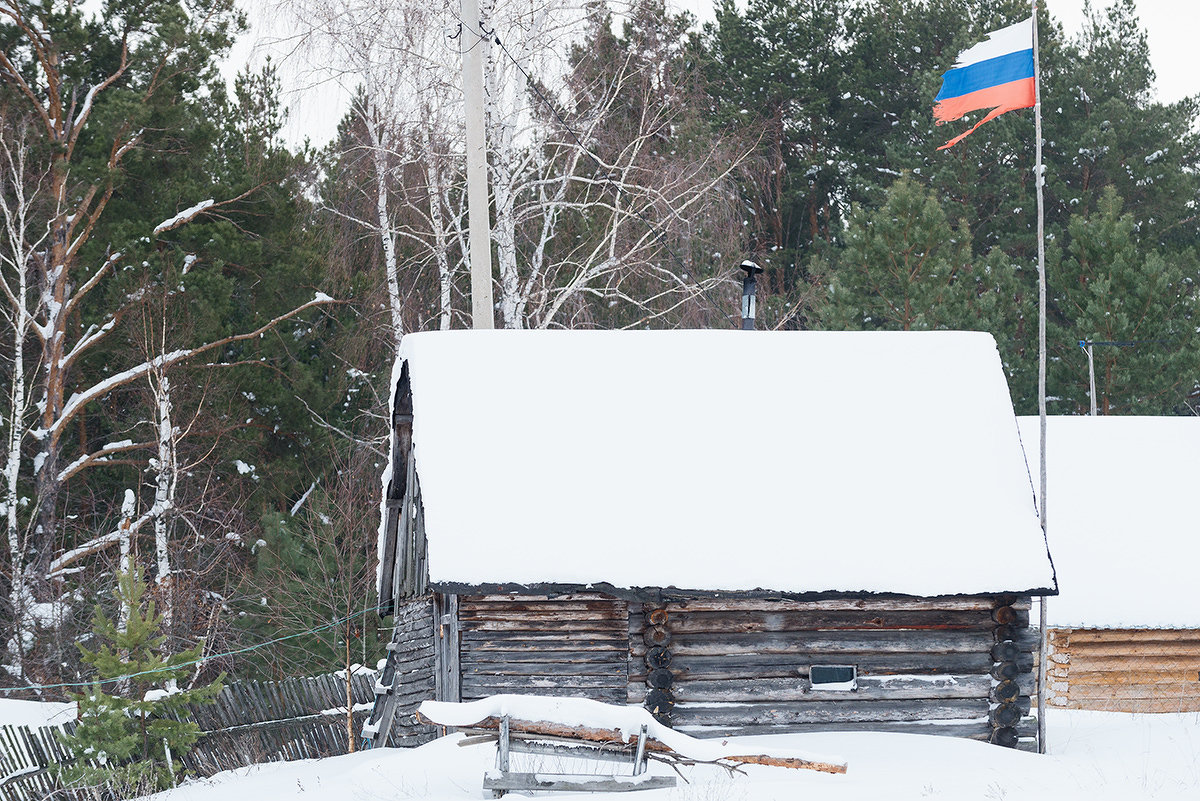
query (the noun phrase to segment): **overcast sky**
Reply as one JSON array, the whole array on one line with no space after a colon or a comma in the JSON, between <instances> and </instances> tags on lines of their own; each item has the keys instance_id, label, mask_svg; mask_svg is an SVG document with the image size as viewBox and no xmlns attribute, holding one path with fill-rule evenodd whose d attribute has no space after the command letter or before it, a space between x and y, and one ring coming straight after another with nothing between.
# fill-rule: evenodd
<instances>
[{"instance_id":1,"label":"overcast sky","mask_svg":"<svg viewBox=\"0 0 1200 801\"><path fill-rule=\"evenodd\" d=\"M290 142L299 143L307 136L318 146L332 139L345 108L345 93L294 53L286 40L286 31L279 26L281 15L273 0L243 0L253 28L236 46L227 66L230 75L249 62L258 62L267 52L273 52L276 62L282 62L285 87L285 102L291 110L291 118L285 134ZM1197 0L1137 0L1138 11L1148 35L1152 64L1158 76L1159 99L1172 101L1200 91L1200 69L1196 68L1195 42L1193 16L1197 8ZM1062 22L1069 36L1079 30L1085 0L1044 0L1049 11ZM713 0L668 0L679 7L686 8L703 20L712 18ZM1096 6L1107 7L1107 0L1094 0Z\"/></svg>"},{"instance_id":2,"label":"overcast sky","mask_svg":"<svg viewBox=\"0 0 1200 801\"><path fill-rule=\"evenodd\" d=\"M1172 101L1200 92L1200 70L1196 70L1195 38L1196 0L1135 0L1143 27L1147 32L1152 64L1157 74L1157 85L1161 101ZM1081 24L1084 0L1044 0L1048 10L1063 23L1068 35L1077 32ZM1092 5L1103 8L1110 4L1104 0L1095 0Z\"/></svg>"}]
</instances>

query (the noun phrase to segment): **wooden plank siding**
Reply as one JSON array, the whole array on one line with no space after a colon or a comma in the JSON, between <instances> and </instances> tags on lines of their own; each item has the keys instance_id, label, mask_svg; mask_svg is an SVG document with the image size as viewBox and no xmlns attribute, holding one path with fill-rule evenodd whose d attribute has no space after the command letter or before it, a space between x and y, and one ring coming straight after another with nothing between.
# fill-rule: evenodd
<instances>
[{"instance_id":1,"label":"wooden plank siding","mask_svg":"<svg viewBox=\"0 0 1200 801\"><path fill-rule=\"evenodd\" d=\"M573 594L553 598L542 596L460 596L458 609L460 633L461 696L464 702L501 693L536 694L583 697L614 703L625 703L628 680L628 643L629 611L627 602L598 594Z\"/></svg>"},{"instance_id":2,"label":"wooden plank siding","mask_svg":"<svg viewBox=\"0 0 1200 801\"><path fill-rule=\"evenodd\" d=\"M1049 631L1047 703L1057 708L1157 713L1180 712L1200 712L1200 629L1076 629L1056 628Z\"/></svg>"},{"instance_id":3,"label":"wooden plank siding","mask_svg":"<svg viewBox=\"0 0 1200 801\"><path fill-rule=\"evenodd\" d=\"M373 746L415 746L430 741L437 736L435 727L420 722L416 716L416 709L422 702L435 697L435 617L433 599L427 596L395 605L393 621L394 630L385 664L376 681L376 701L369 719L369 726L378 732L378 739L373 741Z\"/></svg>"},{"instance_id":4,"label":"wooden plank siding","mask_svg":"<svg viewBox=\"0 0 1200 801\"><path fill-rule=\"evenodd\" d=\"M668 718L673 726L698 736L776 732L858 730L902 731L989 739L994 728L988 717L996 705L988 698L997 683L990 677L997 626L992 614L999 601L989 597L944 599L852 599L809 602L730 599L631 605L629 627L631 661L628 703L645 700L650 671L644 660L649 649L645 637L650 610L665 612L673 681L671 691L676 703ZM1027 713L1016 728L1023 740L1035 736L1036 723L1029 715L1036 632L1018 631L1020 697L1016 704ZM814 691L808 679L812 664L851 664L859 670L857 691ZM1027 611L1029 598L1011 605Z\"/></svg>"}]
</instances>

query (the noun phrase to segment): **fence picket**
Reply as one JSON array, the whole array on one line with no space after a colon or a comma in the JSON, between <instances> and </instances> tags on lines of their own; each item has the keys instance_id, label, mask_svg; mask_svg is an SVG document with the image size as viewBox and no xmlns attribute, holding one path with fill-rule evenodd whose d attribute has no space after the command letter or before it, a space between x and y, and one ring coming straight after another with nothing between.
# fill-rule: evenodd
<instances>
[{"instance_id":1,"label":"fence picket","mask_svg":"<svg viewBox=\"0 0 1200 801\"><path fill-rule=\"evenodd\" d=\"M345 707L345 679L332 673L318 676L259 682L230 682L210 705L193 706L178 717L195 721L202 728L201 737L182 761L187 770L201 776L254 762L315 758L346 753L349 748L344 715L319 714L326 710ZM73 720L57 727L0 726L0 801L27 801L48 797L59 785L54 766L75 760L58 733L72 734L77 726ZM352 706L373 700L374 673L364 672L350 676ZM368 714L351 709L356 731Z\"/></svg>"}]
</instances>

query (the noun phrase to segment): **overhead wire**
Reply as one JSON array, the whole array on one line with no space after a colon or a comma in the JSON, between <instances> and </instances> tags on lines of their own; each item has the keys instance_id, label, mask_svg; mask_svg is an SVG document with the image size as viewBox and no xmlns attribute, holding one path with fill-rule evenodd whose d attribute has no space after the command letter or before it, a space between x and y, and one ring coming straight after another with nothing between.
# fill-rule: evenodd
<instances>
[{"instance_id":1,"label":"overhead wire","mask_svg":"<svg viewBox=\"0 0 1200 801\"><path fill-rule=\"evenodd\" d=\"M136 678L193 666L227 657L259 650L265 647L330 629L383 608L382 604L359 611L322 625L268 640L187 661L175 663L151 669L105 678L96 678L90 681L76 682L64 682L48 684L29 684L12 687L0 687L0 693L37 692L56 689L91 688L102 684L117 683Z\"/></svg>"}]
</instances>

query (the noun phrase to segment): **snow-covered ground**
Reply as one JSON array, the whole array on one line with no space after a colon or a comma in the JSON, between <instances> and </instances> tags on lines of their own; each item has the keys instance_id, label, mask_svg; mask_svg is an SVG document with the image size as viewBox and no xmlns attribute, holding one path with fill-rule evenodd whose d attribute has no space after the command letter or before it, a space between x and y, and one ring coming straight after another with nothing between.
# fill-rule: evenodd
<instances>
[{"instance_id":1,"label":"snow-covered ground","mask_svg":"<svg viewBox=\"0 0 1200 801\"><path fill-rule=\"evenodd\" d=\"M0 698L0 725L28 726L35 728L62 724L75 718L77 705L73 702L47 702L29 701L5 698Z\"/></svg>"},{"instance_id":2,"label":"snow-covered ground","mask_svg":"<svg viewBox=\"0 0 1200 801\"><path fill-rule=\"evenodd\" d=\"M583 796L593 801L789 801L806 798L828 801L896 801L902 799L944 799L951 801L1040 799L1093 801L1151 799L1200 800L1200 714L1150 715L1049 710L1047 720L1052 754L1043 756L1007 750L972 741L930 736L862 733L780 735L768 738L741 738L747 752L794 749L839 755L849 763L847 775L836 775L748 765L740 776L710 765L683 770L688 782L669 790ZM460 747L461 735L452 735L415 750L382 749L323 760L262 765L227 772L154 796L155 801L366 801L483 799L491 796L480 789L484 772L494 767L495 747L489 743ZM652 764L651 771L669 776L670 768ZM553 769L545 764L524 769Z\"/></svg>"}]
</instances>

